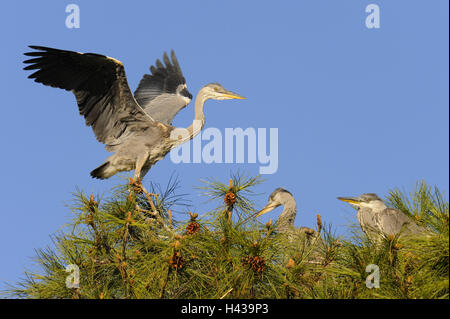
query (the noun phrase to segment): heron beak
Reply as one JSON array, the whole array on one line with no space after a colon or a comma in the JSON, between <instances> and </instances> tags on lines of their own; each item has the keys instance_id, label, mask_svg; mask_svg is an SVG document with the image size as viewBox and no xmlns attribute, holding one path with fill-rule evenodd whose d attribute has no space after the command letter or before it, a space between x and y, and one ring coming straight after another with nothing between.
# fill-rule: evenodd
<instances>
[{"instance_id":1,"label":"heron beak","mask_svg":"<svg viewBox=\"0 0 450 319\"><path fill-rule=\"evenodd\" d=\"M273 210L277 207L279 206L276 202L272 202L270 203L269 203L261 210L257 213L255 217L260 217L260 216Z\"/></svg>"},{"instance_id":2,"label":"heron beak","mask_svg":"<svg viewBox=\"0 0 450 319\"><path fill-rule=\"evenodd\" d=\"M240 95L230 91L225 92L227 93L223 93L223 96L230 99L246 99L246 98Z\"/></svg>"},{"instance_id":3,"label":"heron beak","mask_svg":"<svg viewBox=\"0 0 450 319\"><path fill-rule=\"evenodd\" d=\"M358 205L360 204L362 200L360 198L356 197L338 197L337 199L342 201L347 202L354 205Z\"/></svg>"}]
</instances>

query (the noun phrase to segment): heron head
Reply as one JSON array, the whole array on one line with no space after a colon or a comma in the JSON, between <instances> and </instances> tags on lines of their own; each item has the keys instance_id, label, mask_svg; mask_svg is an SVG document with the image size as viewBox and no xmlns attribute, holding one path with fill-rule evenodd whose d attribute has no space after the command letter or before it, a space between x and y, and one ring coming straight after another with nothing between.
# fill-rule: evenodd
<instances>
[{"instance_id":1,"label":"heron head","mask_svg":"<svg viewBox=\"0 0 450 319\"><path fill-rule=\"evenodd\" d=\"M257 213L256 217L258 217L273 210L278 207L282 205L284 205L289 201L294 201L292 194L288 191L282 188L277 188L269 195L268 202L264 208Z\"/></svg>"},{"instance_id":2,"label":"heron head","mask_svg":"<svg viewBox=\"0 0 450 319\"><path fill-rule=\"evenodd\" d=\"M242 96L231 91L227 90L221 85L217 83L212 83L205 85L202 89L203 93L206 97L208 99L222 100L235 99L244 99L246 98Z\"/></svg>"},{"instance_id":3,"label":"heron head","mask_svg":"<svg viewBox=\"0 0 450 319\"><path fill-rule=\"evenodd\" d=\"M350 203L353 206L357 208L366 207L370 207L374 205L375 204L383 203L383 201L376 194L372 193L366 193L364 194L363 194L358 197L339 197L336 199L346 202Z\"/></svg>"}]
</instances>

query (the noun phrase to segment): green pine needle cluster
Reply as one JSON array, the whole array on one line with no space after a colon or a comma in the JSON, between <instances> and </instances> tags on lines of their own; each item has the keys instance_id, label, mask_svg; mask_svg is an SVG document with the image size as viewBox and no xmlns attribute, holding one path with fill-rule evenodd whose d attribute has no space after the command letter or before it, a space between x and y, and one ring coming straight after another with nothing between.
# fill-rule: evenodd
<instances>
[{"instance_id":1,"label":"green pine needle cluster","mask_svg":"<svg viewBox=\"0 0 450 319\"><path fill-rule=\"evenodd\" d=\"M426 298L449 298L449 203L439 191L421 182L409 197L397 189L390 192L386 199L388 204L405 212L416 222L428 230L427 234L415 237L401 236L385 238L381 244L372 244L357 226L350 226L348 237L336 237L331 226L318 220L316 238L288 238L277 231L276 222L263 225L254 218L257 209L251 197L255 186L263 181L258 177L248 177L237 174L227 183L207 179L200 191L217 205L212 211L199 214L186 211L182 219L175 218L171 208L185 205L184 196L175 194L178 182L171 180L165 190L150 184L148 192L139 182L131 181L114 189L111 196L102 199L79 191L74 195L73 220L60 232L52 237L53 245L44 249L38 249L35 260L40 272L26 272L24 278L5 293L10 297L27 298L97 298L101 299L158 298ZM371 264L379 267L379 288L368 288L365 282L370 273L365 270ZM79 283L74 278L73 268L68 265L74 265L79 271Z\"/></svg>"}]
</instances>

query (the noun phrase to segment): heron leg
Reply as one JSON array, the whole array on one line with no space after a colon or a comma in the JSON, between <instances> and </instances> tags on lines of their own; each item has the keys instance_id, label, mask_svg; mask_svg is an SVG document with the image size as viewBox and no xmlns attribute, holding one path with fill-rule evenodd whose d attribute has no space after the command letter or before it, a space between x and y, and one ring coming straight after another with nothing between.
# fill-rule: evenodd
<instances>
[{"instance_id":1,"label":"heron leg","mask_svg":"<svg viewBox=\"0 0 450 319\"><path fill-rule=\"evenodd\" d=\"M143 176L147 173L148 169L146 171L144 167L149 157L149 153L147 152L138 157L136 161L134 179L135 181L142 180Z\"/></svg>"},{"instance_id":2,"label":"heron leg","mask_svg":"<svg viewBox=\"0 0 450 319\"><path fill-rule=\"evenodd\" d=\"M139 178L141 179L139 180L143 180L144 176L147 174L150 169L152 165L144 165L141 170Z\"/></svg>"}]
</instances>

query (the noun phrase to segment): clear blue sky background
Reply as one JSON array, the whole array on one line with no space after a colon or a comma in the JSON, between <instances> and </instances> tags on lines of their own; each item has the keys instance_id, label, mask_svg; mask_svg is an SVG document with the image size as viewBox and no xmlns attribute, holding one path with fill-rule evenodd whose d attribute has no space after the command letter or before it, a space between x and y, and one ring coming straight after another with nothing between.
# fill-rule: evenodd
<instances>
[{"instance_id":1,"label":"clear blue sky background","mask_svg":"<svg viewBox=\"0 0 450 319\"><path fill-rule=\"evenodd\" d=\"M191 92L195 94L204 84L216 81L248 98L242 101L209 101L205 108L207 125L223 129L227 127L279 128L279 171L255 190L263 195L255 198L261 207L272 189L282 186L294 193L300 207L296 225L314 226L317 212L344 235L347 223L355 221L355 213L350 207L336 200L336 196L375 192L382 196L396 186L409 192L418 180L423 179L447 193L449 188L448 39L448 0L355 1L351 0L257 1L74 1L4 1L0 13L0 28L2 35L0 59L2 73L0 89L2 98L0 136L2 148L0 159L1 175L0 288L4 288L4 282L15 282L29 265L35 249L50 244L49 236L69 221L70 213L67 207L77 186L88 193L104 193L119 182L118 177L105 181L92 180L88 173L103 162L108 154L79 115L73 95L65 91L42 86L26 78L29 73L22 70L23 53L29 43L86 52L96 52L115 57L124 63L131 88L135 89L141 77L165 50L175 49ZM200 179L210 177L227 181L231 171L240 170L252 175L258 174L258 164L194 164L174 165L168 157L152 168L146 179L164 184L172 173L178 174L182 183L179 193L188 193L196 211L203 213L208 207L193 186L201 186ZM379 4L381 9L381 29L370 30L365 27L365 6L370 3ZM67 29L65 8L68 3L77 3L81 10L81 29ZM174 124L188 127L193 117L193 106L180 113ZM262 219L275 218L278 210Z\"/></svg>"}]
</instances>

